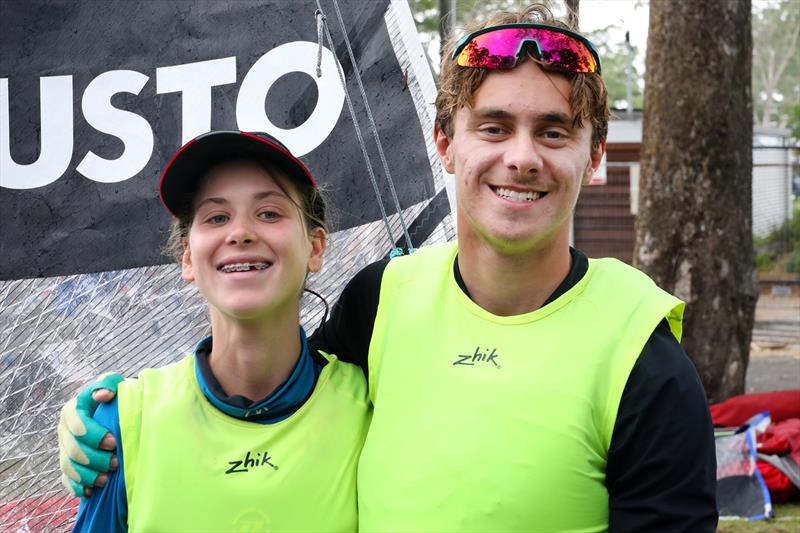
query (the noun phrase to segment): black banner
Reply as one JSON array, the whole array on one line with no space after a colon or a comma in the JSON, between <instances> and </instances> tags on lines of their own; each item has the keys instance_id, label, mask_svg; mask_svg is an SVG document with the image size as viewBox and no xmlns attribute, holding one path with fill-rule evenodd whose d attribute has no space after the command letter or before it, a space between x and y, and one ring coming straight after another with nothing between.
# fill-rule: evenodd
<instances>
[{"instance_id":1,"label":"black banner","mask_svg":"<svg viewBox=\"0 0 800 533\"><path fill-rule=\"evenodd\" d=\"M159 202L156 188L160 170L174 151L186 140L211 129L264 130L284 140L328 189L340 230L377 220L380 212L344 94L351 97L388 213L395 212L366 112L344 39L349 39L402 208L432 197L435 192L422 129L383 21L389 0L338 0L346 34L340 24L332 0L321 2L335 45L323 44L320 79L316 75L318 44L315 0L235 1L57 1L2 0L0 8L0 280L116 270L169 262L159 253L170 221ZM345 93L333 57L340 61L346 81Z\"/></svg>"}]
</instances>

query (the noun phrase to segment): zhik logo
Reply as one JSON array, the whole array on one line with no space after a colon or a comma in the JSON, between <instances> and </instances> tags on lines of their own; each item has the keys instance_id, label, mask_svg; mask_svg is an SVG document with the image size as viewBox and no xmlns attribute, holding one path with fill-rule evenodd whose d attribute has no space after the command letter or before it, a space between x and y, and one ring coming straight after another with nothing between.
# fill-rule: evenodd
<instances>
[{"instance_id":1,"label":"zhik logo","mask_svg":"<svg viewBox=\"0 0 800 533\"><path fill-rule=\"evenodd\" d=\"M227 462L232 466L225 471L225 474L247 472L252 468L267 465L278 471L278 466L270 462L271 458L268 451L264 451L262 456L261 452L256 454L255 458L251 457L251 453L249 450L243 460L236 460Z\"/></svg>"},{"instance_id":2,"label":"zhik logo","mask_svg":"<svg viewBox=\"0 0 800 533\"><path fill-rule=\"evenodd\" d=\"M491 363L498 369L502 368L497 361L499 354L495 348L491 348L490 352L488 348L482 352L479 345L472 354L461 354L457 355L457 360L453 362L453 365L474 366L478 363Z\"/></svg>"}]
</instances>

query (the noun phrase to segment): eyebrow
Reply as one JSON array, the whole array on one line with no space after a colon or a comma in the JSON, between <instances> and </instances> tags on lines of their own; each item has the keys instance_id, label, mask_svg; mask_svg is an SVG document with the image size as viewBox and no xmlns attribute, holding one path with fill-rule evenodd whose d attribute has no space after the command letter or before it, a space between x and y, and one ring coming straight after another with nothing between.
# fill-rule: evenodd
<instances>
[{"instance_id":1,"label":"eyebrow","mask_svg":"<svg viewBox=\"0 0 800 533\"><path fill-rule=\"evenodd\" d=\"M472 114L474 118L479 119L499 119L497 120L509 119L513 117L513 115L505 110L493 108L485 108L481 109L475 109Z\"/></svg>"},{"instance_id":2,"label":"eyebrow","mask_svg":"<svg viewBox=\"0 0 800 533\"><path fill-rule=\"evenodd\" d=\"M572 124L573 118L565 113L552 112L548 113L544 113L538 116L537 119L542 122L548 123L568 125Z\"/></svg>"},{"instance_id":3,"label":"eyebrow","mask_svg":"<svg viewBox=\"0 0 800 533\"><path fill-rule=\"evenodd\" d=\"M254 200L261 200L271 196L276 196L284 199L288 201L292 201L281 191L265 191L254 194ZM210 197L200 201L194 210L198 210L206 204L211 203L218 205L224 205L228 203L227 199L220 197Z\"/></svg>"},{"instance_id":4,"label":"eyebrow","mask_svg":"<svg viewBox=\"0 0 800 533\"><path fill-rule=\"evenodd\" d=\"M476 119L484 119L507 120L513 118L513 114L502 109L494 108L475 109L472 116ZM565 113L553 112L546 112L536 115L535 120L538 122L563 125L568 125L572 123L572 118Z\"/></svg>"}]
</instances>

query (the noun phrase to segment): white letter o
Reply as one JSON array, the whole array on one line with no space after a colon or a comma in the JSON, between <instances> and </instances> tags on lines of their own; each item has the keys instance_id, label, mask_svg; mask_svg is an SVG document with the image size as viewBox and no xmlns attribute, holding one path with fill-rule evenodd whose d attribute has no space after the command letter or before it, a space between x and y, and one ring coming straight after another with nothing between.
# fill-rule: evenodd
<instances>
[{"instance_id":1,"label":"white letter o","mask_svg":"<svg viewBox=\"0 0 800 533\"><path fill-rule=\"evenodd\" d=\"M340 80L335 56L329 49L322 47L322 77L316 78L316 66L318 50L318 44L307 41L294 41L279 46L268 52L254 63L242 82L237 101L236 117L239 129L243 131L263 131L273 135L286 145L295 156L301 156L310 152L319 146L329 135L337 123L343 106L345 93ZM304 72L311 76L317 84L318 96L316 107L305 122L300 126L290 129L279 128L270 121L266 114L264 104L267 93L274 82L284 75L292 72Z\"/></svg>"}]
</instances>

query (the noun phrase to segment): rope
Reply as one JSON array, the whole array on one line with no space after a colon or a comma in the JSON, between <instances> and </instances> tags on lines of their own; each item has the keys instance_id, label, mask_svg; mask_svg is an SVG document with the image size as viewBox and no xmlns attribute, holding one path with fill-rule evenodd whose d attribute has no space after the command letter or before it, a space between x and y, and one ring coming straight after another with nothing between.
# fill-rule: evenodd
<instances>
[{"instance_id":1,"label":"rope","mask_svg":"<svg viewBox=\"0 0 800 533\"><path fill-rule=\"evenodd\" d=\"M322 77L321 61L322 63L323 37L323 26L326 22L326 18L320 9L317 9L314 14L316 19L317 25L318 51L317 58L316 73L317 79Z\"/></svg>"},{"instance_id":2,"label":"rope","mask_svg":"<svg viewBox=\"0 0 800 533\"><path fill-rule=\"evenodd\" d=\"M385 227L392 249L390 256L402 255L402 250L398 255L396 252L394 236L390 227L387 214L381 198L380 192L371 162L360 130L360 126L356 115L354 107L347 88L343 70L338 60L335 62L337 66L337 72L345 93L345 97L352 120L354 124L356 134L367 168ZM318 8L315 13L320 41L320 49L318 56L317 75L321 78L321 64L322 28L324 28L328 43L335 55L335 48L327 22L327 18L321 8L320 0L316 0Z\"/></svg>"},{"instance_id":3,"label":"rope","mask_svg":"<svg viewBox=\"0 0 800 533\"><path fill-rule=\"evenodd\" d=\"M404 218L397 194L378 132L367 98L366 92L361 79L358 66L353 52L337 0L333 0L334 6L351 62L355 76L365 108L378 151L391 192L393 201L398 214L401 225L408 247L409 253L413 253L414 249Z\"/></svg>"}]
</instances>

